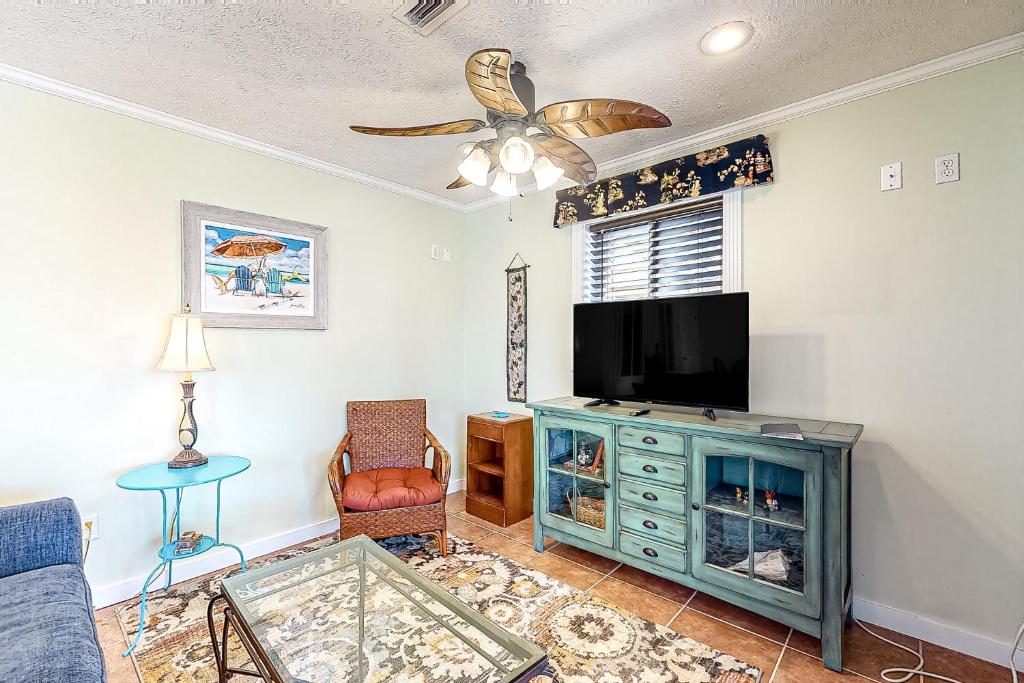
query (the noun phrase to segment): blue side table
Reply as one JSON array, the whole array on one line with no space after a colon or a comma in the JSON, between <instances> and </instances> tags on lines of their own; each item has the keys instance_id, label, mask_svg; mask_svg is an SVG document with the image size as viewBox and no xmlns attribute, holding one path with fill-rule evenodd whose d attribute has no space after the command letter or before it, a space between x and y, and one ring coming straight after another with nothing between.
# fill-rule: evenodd
<instances>
[{"instance_id":1,"label":"blue side table","mask_svg":"<svg viewBox=\"0 0 1024 683\"><path fill-rule=\"evenodd\" d=\"M245 471L251 464L247 458L232 456L210 456L207 464L185 469L169 469L165 462L144 467L128 472L117 479L117 486L123 489L146 491L155 490L161 493L163 516L161 540L162 544L158 552L160 562L148 576L142 587L139 626L135 637L123 655L128 656L139 642L144 628L148 586L163 567L167 565L167 578L165 589L171 587L173 562L195 556L219 546L230 547L240 555L242 574L246 571L245 559L240 547L220 541L221 482L225 479ZM183 488L212 483L217 483L215 537L205 536L191 552L184 554L176 554L177 541L163 542L168 536L168 504L167 491L175 490L175 518L179 540L181 532L180 506Z\"/></svg>"}]
</instances>

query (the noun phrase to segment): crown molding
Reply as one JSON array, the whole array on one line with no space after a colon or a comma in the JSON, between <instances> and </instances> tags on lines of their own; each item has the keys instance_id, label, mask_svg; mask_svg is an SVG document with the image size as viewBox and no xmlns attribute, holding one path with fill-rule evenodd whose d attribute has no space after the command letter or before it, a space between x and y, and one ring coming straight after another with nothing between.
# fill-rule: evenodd
<instances>
[{"instance_id":1,"label":"crown molding","mask_svg":"<svg viewBox=\"0 0 1024 683\"><path fill-rule=\"evenodd\" d=\"M764 128L891 90L1024 51L1024 31L1012 35L809 98L759 114L598 164L598 177L606 177L692 152L697 151L724 138L757 132ZM508 199L503 197L488 198L464 205L464 212L469 213L504 203ZM570 187L572 183L564 182L557 187Z\"/></svg>"},{"instance_id":2,"label":"crown molding","mask_svg":"<svg viewBox=\"0 0 1024 683\"><path fill-rule=\"evenodd\" d=\"M84 88L13 66L0 63L0 81L5 81L89 105L182 132L235 147L362 184L396 193L459 212L464 212L464 204L417 189L299 153L291 151L250 138L108 95Z\"/></svg>"},{"instance_id":3,"label":"crown molding","mask_svg":"<svg viewBox=\"0 0 1024 683\"><path fill-rule=\"evenodd\" d=\"M951 72L1024 51L1024 31L999 39L819 95L782 107L607 161L599 164L599 175L606 176L679 155L729 136L736 136ZM461 213L466 214L504 203L506 198L495 196L469 203L461 203L441 196L268 144L263 142L58 80L16 67L0 63L0 81L5 81L225 144L362 184L413 198Z\"/></svg>"}]
</instances>

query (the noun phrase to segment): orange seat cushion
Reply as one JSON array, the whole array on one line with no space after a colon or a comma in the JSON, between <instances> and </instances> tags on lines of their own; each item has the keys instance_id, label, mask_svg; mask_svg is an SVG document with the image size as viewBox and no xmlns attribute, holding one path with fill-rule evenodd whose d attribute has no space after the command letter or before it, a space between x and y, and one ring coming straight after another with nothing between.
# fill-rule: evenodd
<instances>
[{"instance_id":1,"label":"orange seat cushion","mask_svg":"<svg viewBox=\"0 0 1024 683\"><path fill-rule=\"evenodd\" d=\"M344 484L343 499L345 508L356 511L374 511L426 505L439 502L443 494L442 487L429 468L384 468L352 473L345 478Z\"/></svg>"}]
</instances>

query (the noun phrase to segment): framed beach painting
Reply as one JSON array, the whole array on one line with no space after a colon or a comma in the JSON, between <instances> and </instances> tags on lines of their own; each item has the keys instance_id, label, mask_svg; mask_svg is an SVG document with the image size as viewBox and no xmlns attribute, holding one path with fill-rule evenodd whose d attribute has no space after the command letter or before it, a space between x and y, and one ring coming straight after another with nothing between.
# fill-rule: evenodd
<instances>
[{"instance_id":1,"label":"framed beach painting","mask_svg":"<svg viewBox=\"0 0 1024 683\"><path fill-rule=\"evenodd\" d=\"M238 328L327 329L327 249L325 227L182 200L182 299L195 313L201 315L205 326Z\"/></svg>"}]
</instances>

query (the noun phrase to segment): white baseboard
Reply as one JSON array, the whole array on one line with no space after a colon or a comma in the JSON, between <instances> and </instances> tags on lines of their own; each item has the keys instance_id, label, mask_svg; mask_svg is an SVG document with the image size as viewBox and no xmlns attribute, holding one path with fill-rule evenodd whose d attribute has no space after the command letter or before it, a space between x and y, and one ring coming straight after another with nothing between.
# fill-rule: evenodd
<instances>
[{"instance_id":1,"label":"white baseboard","mask_svg":"<svg viewBox=\"0 0 1024 683\"><path fill-rule=\"evenodd\" d=\"M338 523L336 516L321 522L270 537L254 541L240 546L247 559L255 558L336 531ZM189 560L175 561L173 576L175 584L230 566L238 562L238 554L230 548L219 548ZM140 575L122 581L93 588L93 602L95 608L100 608L121 602L137 595L147 575ZM161 588L165 585L165 580L157 580L151 586L152 591L154 587Z\"/></svg>"},{"instance_id":2,"label":"white baseboard","mask_svg":"<svg viewBox=\"0 0 1024 683\"><path fill-rule=\"evenodd\" d=\"M977 634L963 630L958 627L854 596L853 601L853 613L856 618L895 631L1006 667L1010 648L1010 642L1002 642ZM1015 660L1017 670L1024 670L1024 649L1017 649ZM1007 634L1012 638L1014 634Z\"/></svg>"},{"instance_id":3,"label":"white baseboard","mask_svg":"<svg viewBox=\"0 0 1024 683\"><path fill-rule=\"evenodd\" d=\"M338 522L336 516L318 523L245 544L240 546L246 558L255 558L336 531ZM194 559L175 561L173 579L175 584L230 566L238 561L237 553L229 548L221 548L206 553ZM93 588L93 597L94 607L101 608L132 598L138 594L147 575L140 575L122 581ZM464 490L466 486L466 479L449 480L448 493ZM151 585L160 588L165 585L164 581L158 580Z\"/></svg>"},{"instance_id":4,"label":"white baseboard","mask_svg":"<svg viewBox=\"0 0 1024 683\"><path fill-rule=\"evenodd\" d=\"M977 634L935 620L854 596L853 601L853 612L856 618L1006 667L1010 643L999 641ZM246 558L255 558L336 531L338 519L333 517L321 522L241 545ZM175 562L174 583L185 581L229 566L237 562L237 555L232 549L222 548L193 559ZM96 609L121 602L137 595L146 576L142 575L93 589L93 601ZM465 489L465 478L450 480L448 489L449 493ZM1024 671L1024 647L1016 652L1016 667ZM160 587L165 584L158 580L154 585Z\"/></svg>"}]
</instances>

